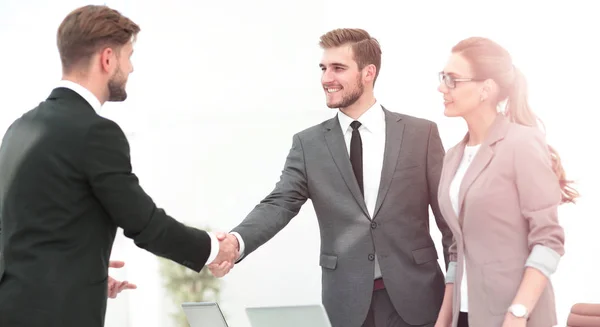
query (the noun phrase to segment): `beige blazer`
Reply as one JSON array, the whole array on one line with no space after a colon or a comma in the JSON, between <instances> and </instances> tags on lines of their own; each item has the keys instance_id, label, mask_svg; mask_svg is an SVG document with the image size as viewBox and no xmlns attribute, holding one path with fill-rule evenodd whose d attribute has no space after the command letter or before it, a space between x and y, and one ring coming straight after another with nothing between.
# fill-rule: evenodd
<instances>
[{"instance_id":1,"label":"beige blazer","mask_svg":"<svg viewBox=\"0 0 600 327\"><path fill-rule=\"evenodd\" d=\"M450 200L449 187L461 160L468 135L458 144L448 151L444 161L438 194L440 209L455 237L455 242L451 248L451 260L457 261L453 301L453 326L457 326L460 298L460 284L463 272L463 262L466 257L469 316L469 326L500 327L519 287L526 265L530 265L530 260L541 260L531 257L535 246L553 250L556 255L556 263L564 253L564 232L557 220L557 208L561 200L561 191L558 180L551 167L551 159L544 136L538 129L509 122L503 115L499 114L467 171L460 187L459 196L460 215L456 215ZM531 313L527 326L538 327L556 326L555 300L552 286L550 282Z\"/></svg>"}]
</instances>

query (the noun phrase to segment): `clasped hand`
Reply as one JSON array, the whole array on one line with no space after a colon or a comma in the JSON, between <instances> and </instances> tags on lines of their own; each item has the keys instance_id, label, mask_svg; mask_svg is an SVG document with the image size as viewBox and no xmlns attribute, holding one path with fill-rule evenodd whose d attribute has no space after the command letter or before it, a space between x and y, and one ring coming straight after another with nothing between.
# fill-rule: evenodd
<instances>
[{"instance_id":1,"label":"clasped hand","mask_svg":"<svg viewBox=\"0 0 600 327\"><path fill-rule=\"evenodd\" d=\"M237 238L233 235L221 232L220 232L216 234L216 236L220 243L219 252L215 260L208 265L210 272L216 277L222 277L229 273L232 268L239 257L239 244Z\"/></svg>"}]
</instances>

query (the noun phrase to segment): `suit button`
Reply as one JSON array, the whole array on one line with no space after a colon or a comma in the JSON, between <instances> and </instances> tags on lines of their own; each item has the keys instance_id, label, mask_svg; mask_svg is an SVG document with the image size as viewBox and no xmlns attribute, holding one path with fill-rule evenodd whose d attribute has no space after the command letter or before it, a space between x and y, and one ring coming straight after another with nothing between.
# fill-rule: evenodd
<instances>
[{"instance_id":1,"label":"suit button","mask_svg":"<svg viewBox=\"0 0 600 327\"><path fill-rule=\"evenodd\" d=\"M372 222L371 224L371 228L374 229L376 229L377 225L377 223L376 222Z\"/></svg>"},{"instance_id":2,"label":"suit button","mask_svg":"<svg viewBox=\"0 0 600 327\"><path fill-rule=\"evenodd\" d=\"M368 256L368 260L371 261L373 261L375 258L374 254L369 254Z\"/></svg>"}]
</instances>

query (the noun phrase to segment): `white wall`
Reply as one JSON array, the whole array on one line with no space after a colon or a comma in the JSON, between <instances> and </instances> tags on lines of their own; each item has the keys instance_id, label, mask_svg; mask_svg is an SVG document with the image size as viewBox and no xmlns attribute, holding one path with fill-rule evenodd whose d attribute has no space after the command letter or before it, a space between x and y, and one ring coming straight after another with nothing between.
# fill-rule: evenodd
<instances>
[{"instance_id":1,"label":"white wall","mask_svg":"<svg viewBox=\"0 0 600 327\"><path fill-rule=\"evenodd\" d=\"M120 0L106 3L126 13L143 27L133 58L136 71L130 77L128 102L106 105L103 114L118 121L130 136L134 168L148 193L174 217L191 224L227 230L235 226L271 189L278 179L294 133L332 116L335 112L325 107L320 84L318 37L330 29L340 27L364 27L380 40L383 50L383 63L375 95L391 110L436 120L447 148L456 143L465 132L463 122L443 117L441 96L436 92L438 71L442 69L450 47L464 37L479 35L491 37L506 46L529 79L532 105L546 123L549 140L559 149L570 177L578 181L583 197L578 205L561 208L561 219L567 232L567 252L554 279L560 323L564 325L569 308L574 302L600 302L600 286L596 280L599 246L595 235L600 226L595 203L599 197L600 175L591 159L596 146L597 78L600 74L597 34L600 26L588 1L571 1L568 7L546 3L543 8L530 2L452 1L403 2L374 0L366 7L365 2L333 0L287 1L270 0L209 2ZM245 306L320 302L319 233L310 201L288 227L233 270L232 274L224 278L223 309L230 315L232 327L248 327L243 310ZM72 0L68 2L2 0L0 4L0 40L4 46L0 56L4 71L0 86L3 109L0 113L0 128L4 129L13 119L45 98L61 73L55 43L55 30L67 11L88 2ZM136 282L140 288L109 302L107 326L169 326L169 320L163 313L166 301L160 282L156 259L120 235L113 258L126 260L127 266L113 275ZM434 227L432 232L440 251L439 233Z\"/></svg>"}]
</instances>

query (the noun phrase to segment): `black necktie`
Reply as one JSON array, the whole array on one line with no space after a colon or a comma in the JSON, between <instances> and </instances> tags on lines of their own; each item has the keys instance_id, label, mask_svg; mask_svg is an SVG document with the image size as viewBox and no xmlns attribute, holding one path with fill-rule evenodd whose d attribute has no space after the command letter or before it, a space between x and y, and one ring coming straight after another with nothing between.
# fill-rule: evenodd
<instances>
[{"instance_id":1,"label":"black necktie","mask_svg":"<svg viewBox=\"0 0 600 327\"><path fill-rule=\"evenodd\" d=\"M358 183L361 192L364 196L363 183L363 170L362 147L362 142L360 134L358 129L362 124L358 121L354 121L349 125L353 128L352 135L350 145L350 159L354 173Z\"/></svg>"}]
</instances>

